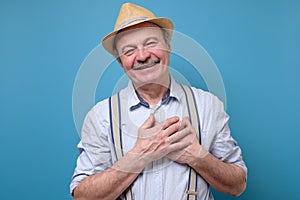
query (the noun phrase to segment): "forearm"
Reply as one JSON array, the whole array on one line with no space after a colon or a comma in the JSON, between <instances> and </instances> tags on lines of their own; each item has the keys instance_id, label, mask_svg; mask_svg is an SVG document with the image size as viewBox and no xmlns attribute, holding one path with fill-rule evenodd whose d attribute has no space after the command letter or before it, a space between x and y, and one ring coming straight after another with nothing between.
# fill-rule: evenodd
<instances>
[{"instance_id":1,"label":"forearm","mask_svg":"<svg viewBox=\"0 0 300 200\"><path fill-rule=\"evenodd\" d=\"M144 167L141 162L138 163L139 159L135 155L131 154L127 154L118 161L110 168L100 173L90 176L86 178L75 188L74 193L74 199L79 200L110 199L115 199L123 193L132 183L143 169Z\"/></svg>"},{"instance_id":2,"label":"forearm","mask_svg":"<svg viewBox=\"0 0 300 200\"><path fill-rule=\"evenodd\" d=\"M193 167L209 184L217 190L221 192L236 196L240 195L244 191L246 187L246 175L243 169L236 165L223 162L216 158L211 154L208 153L205 157L201 158L196 158L192 164L191 162L191 167Z\"/></svg>"}]
</instances>

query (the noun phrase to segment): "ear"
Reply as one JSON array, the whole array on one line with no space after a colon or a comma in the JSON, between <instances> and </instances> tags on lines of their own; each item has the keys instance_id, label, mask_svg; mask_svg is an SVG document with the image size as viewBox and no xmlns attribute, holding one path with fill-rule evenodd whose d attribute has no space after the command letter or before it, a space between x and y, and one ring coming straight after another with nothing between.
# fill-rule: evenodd
<instances>
[{"instance_id":1,"label":"ear","mask_svg":"<svg viewBox=\"0 0 300 200\"><path fill-rule=\"evenodd\" d=\"M168 55L169 54L171 54L172 48L171 49L171 45L168 41L167 46Z\"/></svg>"},{"instance_id":2,"label":"ear","mask_svg":"<svg viewBox=\"0 0 300 200\"><path fill-rule=\"evenodd\" d=\"M170 43L168 41L168 45L167 43L169 53L173 52L172 51L172 48Z\"/></svg>"}]
</instances>

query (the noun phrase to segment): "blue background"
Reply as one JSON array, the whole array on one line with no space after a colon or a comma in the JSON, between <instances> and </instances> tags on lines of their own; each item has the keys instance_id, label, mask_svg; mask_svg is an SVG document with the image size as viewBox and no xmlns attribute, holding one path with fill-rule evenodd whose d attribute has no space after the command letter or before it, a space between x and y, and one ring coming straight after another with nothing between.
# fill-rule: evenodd
<instances>
[{"instance_id":1,"label":"blue background","mask_svg":"<svg viewBox=\"0 0 300 200\"><path fill-rule=\"evenodd\" d=\"M0 199L72 199L69 195L69 184L78 154L76 147L79 137L74 124L72 112L72 91L77 72L84 59L106 34L111 31L121 4L125 1L42 1L27 1L1 0L0 5L0 55L1 59L0 74L0 146L1 150L0 167L1 174L0 183ZM247 190L238 199L300 199L299 186L299 172L300 166L297 148L299 141L299 130L300 92L300 2L291 0L255 1L226 0L196 1L154 0L150 1L131 1L151 9L157 16L165 16L171 18L175 24L175 30L184 33L197 41L206 49L217 65L223 78L227 94L227 111L231 117L230 125L234 136L243 150L244 157L249 169ZM215 199L233 199L232 197L215 192ZM103 97L96 96L97 101ZM115 76L111 70L111 76Z\"/></svg>"}]
</instances>

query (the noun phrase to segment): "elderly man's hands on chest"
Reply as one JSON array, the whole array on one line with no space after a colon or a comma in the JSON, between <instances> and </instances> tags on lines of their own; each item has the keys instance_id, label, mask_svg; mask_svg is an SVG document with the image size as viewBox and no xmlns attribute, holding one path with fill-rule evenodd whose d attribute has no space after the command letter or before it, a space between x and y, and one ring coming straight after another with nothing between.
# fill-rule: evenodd
<instances>
[{"instance_id":1,"label":"elderly man's hands on chest","mask_svg":"<svg viewBox=\"0 0 300 200\"><path fill-rule=\"evenodd\" d=\"M190 164L195 156L199 157L200 156L204 157L207 153L202 147L199 143L197 137L196 132L191 125L188 117L186 117L182 120L179 119L179 117L172 117L160 122L155 121L154 115L152 113L139 129L138 133L138 137L135 145L131 152L138 155L139 160L143 162L145 166L149 163L156 160L166 156L170 159L177 162L185 164Z\"/></svg>"}]
</instances>

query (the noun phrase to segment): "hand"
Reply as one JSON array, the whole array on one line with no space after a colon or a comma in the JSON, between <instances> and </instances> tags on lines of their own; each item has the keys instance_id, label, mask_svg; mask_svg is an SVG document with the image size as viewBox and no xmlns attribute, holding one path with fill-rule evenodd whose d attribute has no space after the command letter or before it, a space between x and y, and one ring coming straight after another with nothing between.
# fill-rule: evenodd
<instances>
[{"instance_id":1,"label":"hand","mask_svg":"<svg viewBox=\"0 0 300 200\"><path fill-rule=\"evenodd\" d=\"M176 143L176 140L180 139L180 137L176 138L172 137L170 140L170 136L178 131L181 126L181 124L178 117L169 118L162 122L156 122L152 113L149 117L138 130L138 137L135 145L131 152L131 153L135 153L139 155L141 160L144 161L145 165L153 161L161 158L172 152L180 149L180 144Z\"/></svg>"},{"instance_id":2,"label":"hand","mask_svg":"<svg viewBox=\"0 0 300 200\"><path fill-rule=\"evenodd\" d=\"M200 144L196 132L192 126L188 117L186 117L182 120L181 125L182 126L179 131L170 136L170 140L177 142L175 143L180 143L185 147L178 150L172 152L167 155L168 158L179 163L191 165L192 161L193 162L194 158L201 158L205 157L208 153Z\"/></svg>"}]
</instances>

